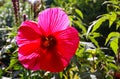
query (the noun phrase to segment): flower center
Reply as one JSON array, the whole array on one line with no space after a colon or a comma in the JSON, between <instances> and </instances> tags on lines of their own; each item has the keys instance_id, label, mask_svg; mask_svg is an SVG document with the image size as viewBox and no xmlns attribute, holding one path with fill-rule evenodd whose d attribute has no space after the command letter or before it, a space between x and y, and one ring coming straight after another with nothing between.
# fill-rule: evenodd
<instances>
[{"instance_id":1,"label":"flower center","mask_svg":"<svg viewBox=\"0 0 120 79\"><path fill-rule=\"evenodd\" d=\"M54 47L56 44L56 40L53 36L49 36L47 37L42 37L42 45L41 43L42 48L46 48L50 49Z\"/></svg>"}]
</instances>

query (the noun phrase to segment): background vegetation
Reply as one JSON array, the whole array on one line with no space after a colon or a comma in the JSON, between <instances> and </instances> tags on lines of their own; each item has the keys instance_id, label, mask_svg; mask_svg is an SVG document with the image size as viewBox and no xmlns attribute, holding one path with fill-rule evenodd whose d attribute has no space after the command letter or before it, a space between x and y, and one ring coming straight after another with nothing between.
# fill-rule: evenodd
<instances>
[{"instance_id":1,"label":"background vegetation","mask_svg":"<svg viewBox=\"0 0 120 79\"><path fill-rule=\"evenodd\" d=\"M25 0L0 0L0 78L9 77L7 78L18 79L70 79L120 79L120 27L120 1L118 0L38 0L34 4L29 1ZM22 21L27 20L25 19L37 20L37 14L41 11L49 7L59 7L63 8L66 13L68 14L71 21L71 25L73 26L79 31L80 41L79 47L76 53L68 67L62 72L58 73L53 73L42 71L31 71L27 70L24 68L22 66L18 61L17 56L17 46L15 41L15 37L17 33L17 29L18 29Z\"/></svg>"}]
</instances>

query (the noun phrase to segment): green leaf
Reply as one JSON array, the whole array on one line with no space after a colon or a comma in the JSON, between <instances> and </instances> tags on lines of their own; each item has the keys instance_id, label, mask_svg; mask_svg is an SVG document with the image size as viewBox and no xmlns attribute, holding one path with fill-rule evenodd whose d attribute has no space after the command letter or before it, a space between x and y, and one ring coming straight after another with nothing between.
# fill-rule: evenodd
<instances>
[{"instance_id":1,"label":"green leaf","mask_svg":"<svg viewBox=\"0 0 120 79\"><path fill-rule=\"evenodd\" d=\"M81 11L79 9L75 9L75 11L83 20L83 15Z\"/></svg>"},{"instance_id":2,"label":"green leaf","mask_svg":"<svg viewBox=\"0 0 120 79\"><path fill-rule=\"evenodd\" d=\"M59 75L61 79L62 79L63 75L63 72L60 72Z\"/></svg>"},{"instance_id":3,"label":"green leaf","mask_svg":"<svg viewBox=\"0 0 120 79\"><path fill-rule=\"evenodd\" d=\"M94 39L96 38L94 38L90 36L89 35L89 39L98 47L99 47L99 45L97 41Z\"/></svg>"},{"instance_id":4,"label":"green leaf","mask_svg":"<svg viewBox=\"0 0 120 79\"><path fill-rule=\"evenodd\" d=\"M83 57L82 53L85 52L85 48L82 48L76 52L76 55L79 57Z\"/></svg>"},{"instance_id":5,"label":"green leaf","mask_svg":"<svg viewBox=\"0 0 120 79\"><path fill-rule=\"evenodd\" d=\"M3 70L1 68L0 71L0 79L1 79L1 78L3 74Z\"/></svg>"},{"instance_id":6,"label":"green leaf","mask_svg":"<svg viewBox=\"0 0 120 79\"><path fill-rule=\"evenodd\" d=\"M78 74L77 73L75 74L73 79L80 79Z\"/></svg>"},{"instance_id":7,"label":"green leaf","mask_svg":"<svg viewBox=\"0 0 120 79\"><path fill-rule=\"evenodd\" d=\"M64 73L63 75L64 79L68 79L66 75Z\"/></svg>"},{"instance_id":8,"label":"green leaf","mask_svg":"<svg viewBox=\"0 0 120 79\"><path fill-rule=\"evenodd\" d=\"M17 58L13 58L10 60L10 64L6 69L6 71L15 66L15 65L18 61Z\"/></svg>"},{"instance_id":9,"label":"green leaf","mask_svg":"<svg viewBox=\"0 0 120 79\"><path fill-rule=\"evenodd\" d=\"M115 65L117 64L109 63L108 62L108 67L111 69L117 70L119 68Z\"/></svg>"},{"instance_id":10,"label":"green leaf","mask_svg":"<svg viewBox=\"0 0 120 79\"><path fill-rule=\"evenodd\" d=\"M120 20L118 20L116 24L117 24L116 27L116 31L120 26Z\"/></svg>"},{"instance_id":11,"label":"green leaf","mask_svg":"<svg viewBox=\"0 0 120 79\"><path fill-rule=\"evenodd\" d=\"M100 37L102 35L99 33L96 32L92 33L93 38Z\"/></svg>"},{"instance_id":12,"label":"green leaf","mask_svg":"<svg viewBox=\"0 0 120 79\"><path fill-rule=\"evenodd\" d=\"M117 55L117 54L118 50L117 52L118 48L118 38L115 38L110 44L110 46L116 55Z\"/></svg>"},{"instance_id":13,"label":"green leaf","mask_svg":"<svg viewBox=\"0 0 120 79\"><path fill-rule=\"evenodd\" d=\"M116 15L120 15L120 11L115 12L118 14Z\"/></svg>"},{"instance_id":14,"label":"green leaf","mask_svg":"<svg viewBox=\"0 0 120 79\"><path fill-rule=\"evenodd\" d=\"M84 26L78 21L73 21L75 24L79 26L79 28L81 28L84 34L85 33L87 32L85 26Z\"/></svg>"},{"instance_id":15,"label":"green leaf","mask_svg":"<svg viewBox=\"0 0 120 79\"><path fill-rule=\"evenodd\" d=\"M95 25L93 27L92 32L96 31L100 26L100 25L108 19L108 14L106 14L104 15L96 21Z\"/></svg>"},{"instance_id":16,"label":"green leaf","mask_svg":"<svg viewBox=\"0 0 120 79\"><path fill-rule=\"evenodd\" d=\"M120 37L120 33L118 32L111 32L108 36L106 40L105 45L106 45L111 38L116 37Z\"/></svg>"},{"instance_id":17,"label":"green leaf","mask_svg":"<svg viewBox=\"0 0 120 79\"><path fill-rule=\"evenodd\" d=\"M115 21L117 16L115 12L111 12L109 18L109 27L111 27L111 26L114 22Z\"/></svg>"}]
</instances>

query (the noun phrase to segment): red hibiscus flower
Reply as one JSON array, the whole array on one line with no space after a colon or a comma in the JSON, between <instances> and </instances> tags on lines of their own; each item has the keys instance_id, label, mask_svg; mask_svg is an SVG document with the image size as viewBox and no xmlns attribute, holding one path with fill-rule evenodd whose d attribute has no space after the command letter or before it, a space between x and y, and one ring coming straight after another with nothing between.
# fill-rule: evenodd
<instances>
[{"instance_id":1,"label":"red hibiscus flower","mask_svg":"<svg viewBox=\"0 0 120 79\"><path fill-rule=\"evenodd\" d=\"M75 53L78 46L79 40L78 33L76 29L72 27L69 26L69 20L67 14L59 8L49 8L39 13L38 20L38 22L30 21L24 21L21 25L18 31L18 34L16 38L18 46L19 46L18 54L18 58L21 63L25 68L33 70L43 70L53 72L59 72L63 70L69 63L71 58L72 58Z\"/></svg>"}]
</instances>

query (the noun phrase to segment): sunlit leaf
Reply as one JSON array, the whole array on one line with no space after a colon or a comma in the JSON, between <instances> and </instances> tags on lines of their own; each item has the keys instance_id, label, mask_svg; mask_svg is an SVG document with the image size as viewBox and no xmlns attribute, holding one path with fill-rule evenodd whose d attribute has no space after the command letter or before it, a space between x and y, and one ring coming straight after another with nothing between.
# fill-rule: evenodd
<instances>
[{"instance_id":1,"label":"sunlit leaf","mask_svg":"<svg viewBox=\"0 0 120 79\"><path fill-rule=\"evenodd\" d=\"M90 35L94 38L99 37L102 35L99 33L95 32Z\"/></svg>"},{"instance_id":2,"label":"sunlit leaf","mask_svg":"<svg viewBox=\"0 0 120 79\"><path fill-rule=\"evenodd\" d=\"M73 21L75 24L79 26L79 28L81 28L84 34L85 32L86 34L86 30L85 26L84 26L78 21Z\"/></svg>"},{"instance_id":3,"label":"sunlit leaf","mask_svg":"<svg viewBox=\"0 0 120 79\"><path fill-rule=\"evenodd\" d=\"M82 57L84 55L80 54L83 53L85 50L86 49L82 48L76 52L76 54L78 57Z\"/></svg>"},{"instance_id":4,"label":"sunlit leaf","mask_svg":"<svg viewBox=\"0 0 120 79\"><path fill-rule=\"evenodd\" d=\"M115 0L110 0L112 1L106 1L102 4L112 3L113 4L117 4L119 3Z\"/></svg>"},{"instance_id":5,"label":"sunlit leaf","mask_svg":"<svg viewBox=\"0 0 120 79\"><path fill-rule=\"evenodd\" d=\"M0 78L1 78L3 73L2 69L0 69Z\"/></svg>"},{"instance_id":6,"label":"sunlit leaf","mask_svg":"<svg viewBox=\"0 0 120 79\"><path fill-rule=\"evenodd\" d=\"M115 12L111 12L109 18L109 27L111 27L111 26L114 22L115 21L117 16Z\"/></svg>"},{"instance_id":7,"label":"sunlit leaf","mask_svg":"<svg viewBox=\"0 0 120 79\"><path fill-rule=\"evenodd\" d=\"M118 45L118 38L115 38L112 42L111 40L110 46L116 55L117 55Z\"/></svg>"},{"instance_id":8,"label":"sunlit leaf","mask_svg":"<svg viewBox=\"0 0 120 79\"><path fill-rule=\"evenodd\" d=\"M78 74L77 73L75 74L73 79L80 79Z\"/></svg>"},{"instance_id":9,"label":"sunlit leaf","mask_svg":"<svg viewBox=\"0 0 120 79\"><path fill-rule=\"evenodd\" d=\"M119 27L120 29L120 20L118 20L116 24L117 24L116 27L116 31Z\"/></svg>"},{"instance_id":10,"label":"sunlit leaf","mask_svg":"<svg viewBox=\"0 0 120 79\"><path fill-rule=\"evenodd\" d=\"M63 72L60 72L59 75L61 79L63 76Z\"/></svg>"},{"instance_id":11,"label":"sunlit leaf","mask_svg":"<svg viewBox=\"0 0 120 79\"><path fill-rule=\"evenodd\" d=\"M98 48L99 46L99 45L97 41L96 39L95 41L95 38L89 36L89 38Z\"/></svg>"},{"instance_id":12,"label":"sunlit leaf","mask_svg":"<svg viewBox=\"0 0 120 79\"><path fill-rule=\"evenodd\" d=\"M120 33L116 32L111 32L108 36L106 40L105 45L106 45L111 38L113 38L118 37L116 38L120 37Z\"/></svg>"},{"instance_id":13,"label":"sunlit leaf","mask_svg":"<svg viewBox=\"0 0 120 79\"><path fill-rule=\"evenodd\" d=\"M15 64L19 61L15 58L13 58L10 60L10 64L7 68L6 71L15 66Z\"/></svg>"},{"instance_id":14,"label":"sunlit leaf","mask_svg":"<svg viewBox=\"0 0 120 79\"><path fill-rule=\"evenodd\" d=\"M68 79L66 75L64 74L63 73L64 79Z\"/></svg>"},{"instance_id":15,"label":"sunlit leaf","mask_svg":"<svg viewBox=\"0 0 120 79\"><path fill-rule=\"evenodd\" d=\"M111 69L117 70L118 66L117 68L116 64L110 63L108 63L108 67Z\"/></svg>"},{"instance_id":16,"label":"sunlit leaf","mask_svg":"<svg viewBox=\"0 0 120 79\"><path fill-rule=\"evenodd\" d=\"M94 49L88 49L87 52L90 53L89 58L93 58L93 54L94 56L96 54L96 50Z\"/></svg>"},{"instance_id":17,"label":"sunlit leaf","mask_svg":"<svg viewBox=\"0 0 120 79\"><path fill-rule=\"evenodd\" d=\"M107 14L104 15L96 21L95 25L93 27L92 32L96 31L100 26L103 22L104 22L109 18Z\"/></svg>"},{"instance_id":18,"label":"sunlit leaf","mask_svg":"<svg viewBox=\"0 0 120 79\"><path fill-rule=\"evenodd\" d=\"M83 20L83 15L81 11L79 9L75 9L75 11Z\"/></svg>"}]
</instances>

